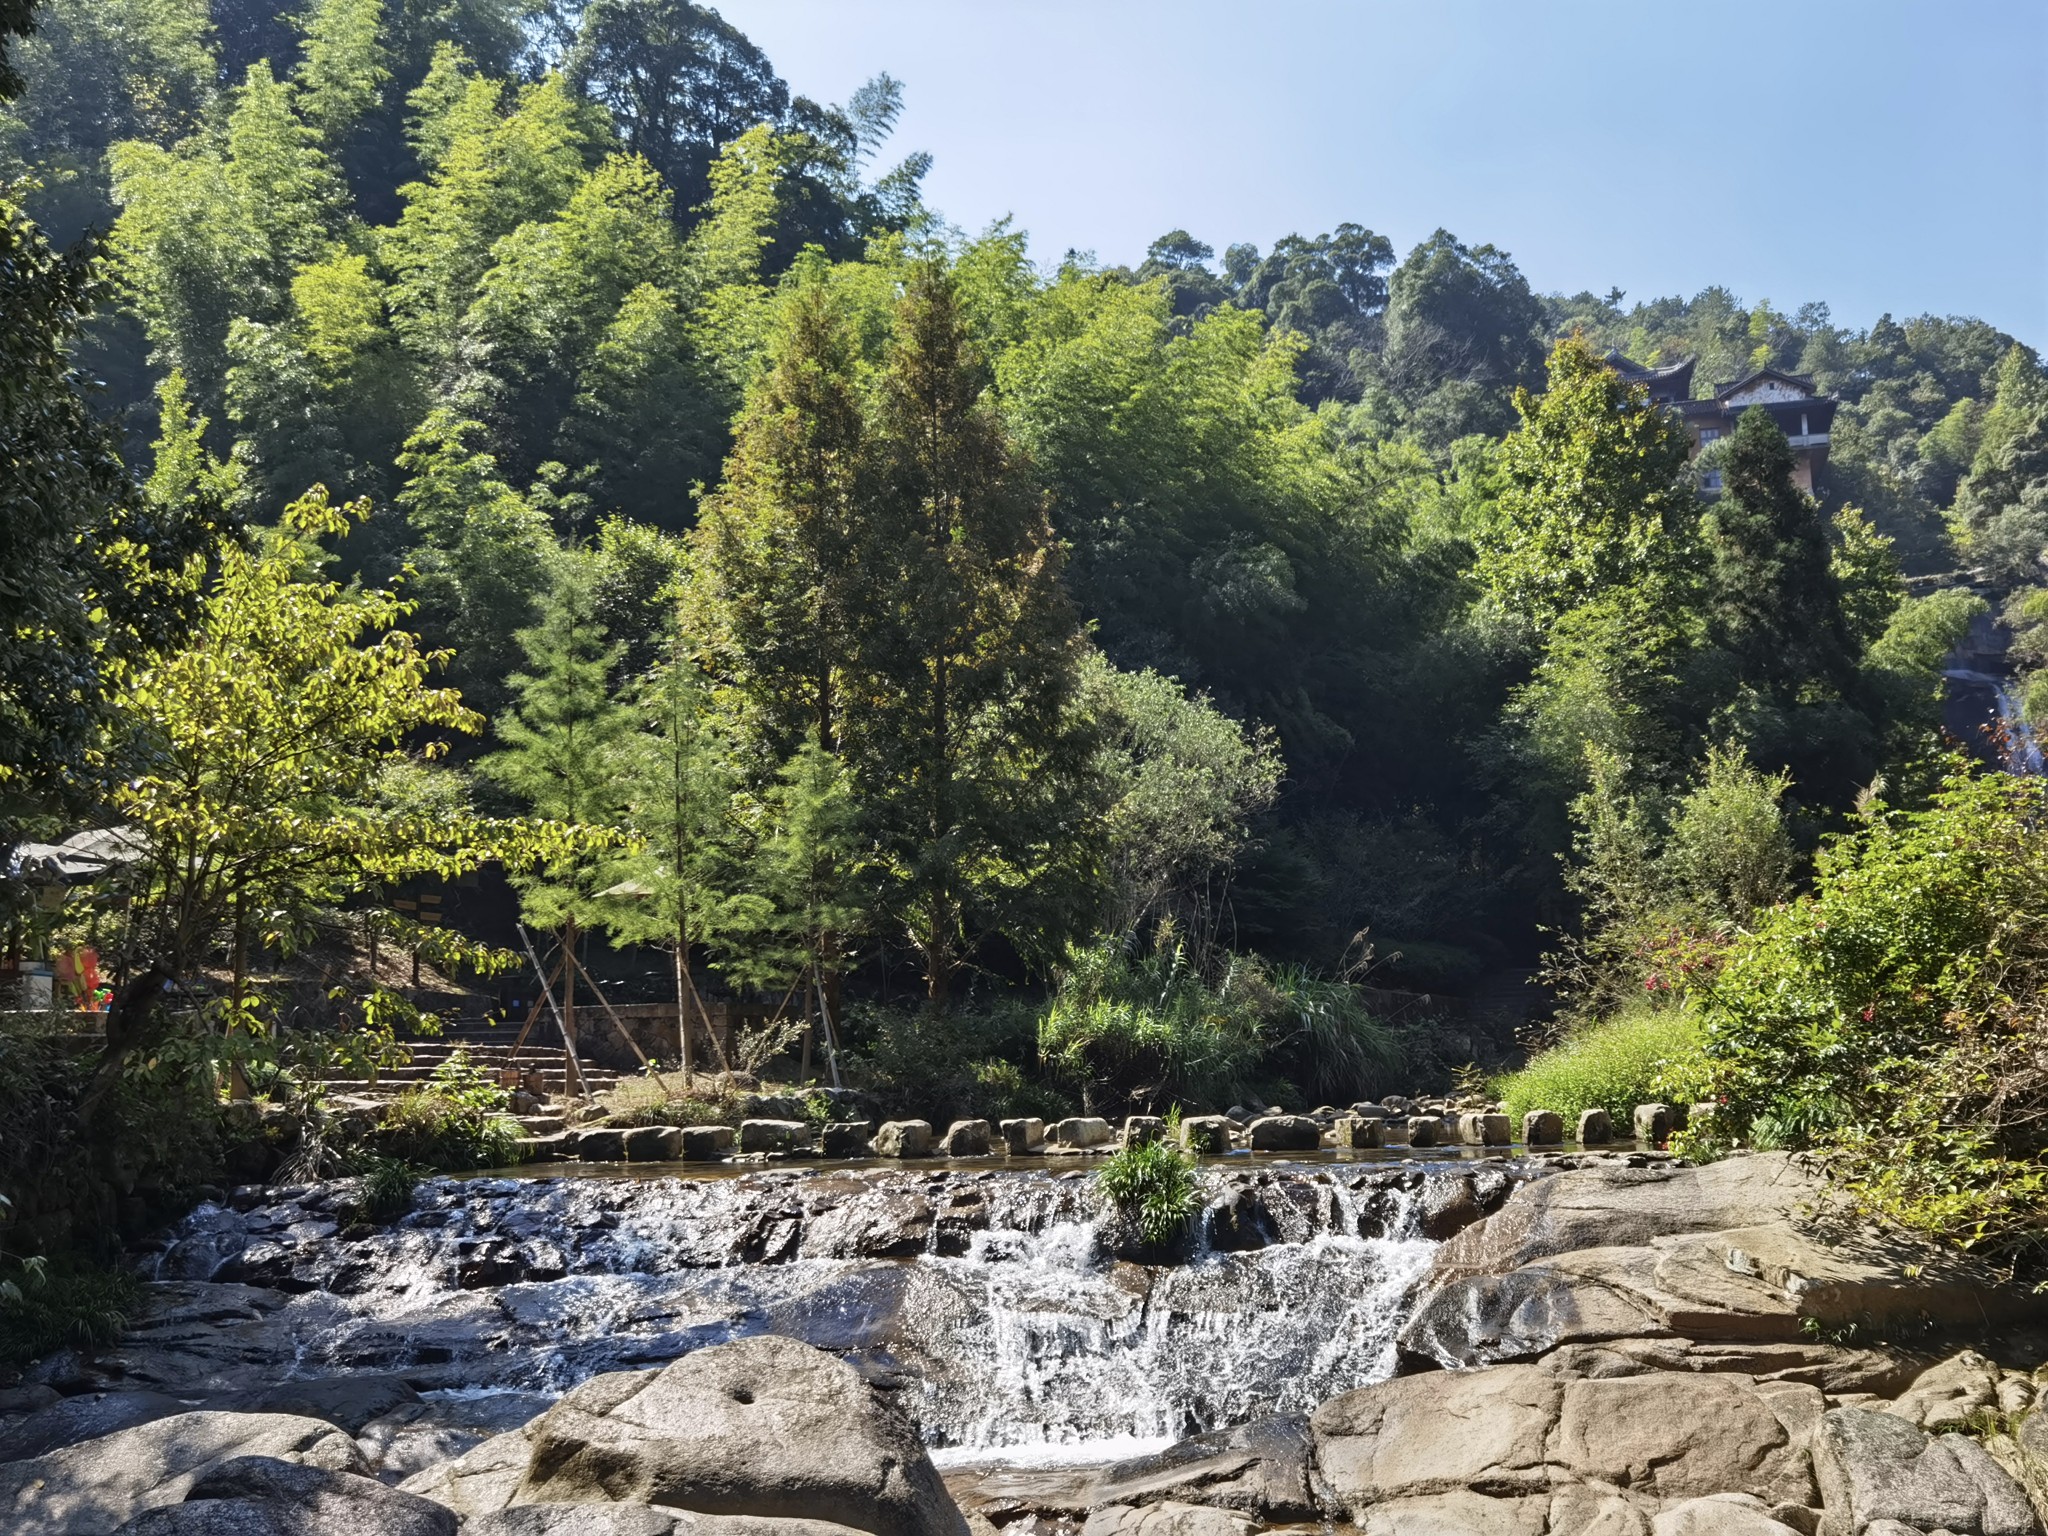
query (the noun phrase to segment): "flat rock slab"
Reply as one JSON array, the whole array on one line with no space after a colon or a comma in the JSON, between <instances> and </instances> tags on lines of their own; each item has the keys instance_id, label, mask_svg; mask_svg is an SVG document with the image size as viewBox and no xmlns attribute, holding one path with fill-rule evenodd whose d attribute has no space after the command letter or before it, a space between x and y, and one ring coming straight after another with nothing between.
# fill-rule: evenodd
<instances>
[{"instance_id":1,"label":"flat rock slab","mask_svg":"<svg viewBox=\"0 0 2048 1536\"><path fill-rule=\"evenodd\" d=\"M2041 1528L2023 1489L1977 1442L1957 1433L1930 1436L1900 1416L1857 1408L1838 1408L1825 1414L1815 1444L1815 1463L1828 1508L1822 1536L1859 1536L1875 1523L1890 1520L1924 1531L1947 1530L1957 1536L2038 1536Z\"/></svg>"},{"instance_id":2,"label":"flat rock slab","mask_svg":"<svg viewBox=\"0 0 2048 1536\"><path fill-rule=\"evenodd\" d=\"M193 1412L162 1418L33 1458L0 1465L0 1528L10 1536L105 1536L146 1510L182 1502L195 1483L218 1464L247 1455L293 1460L334 1471L364 1473L368 1469L353 1438L324 1420L276 1414Z\"/></svg>"},{"instance_id":3,"label":"flat rock slab","mask_svg":"<svg viewBox=\"0 0 2048 1536\"><path fill-rule=\"evenodd\" d=\"M1311 1418L1316 1488L1324 1513L1370 1527L1374 1509L1399 1501L1462 1492L1498 1497L1542 1497L1545 1506L1535 1530L1554 1520L1548 1502L1570 1488L1592 1504L1621 1495L1631 1509L1724 1492L1745 1492L1770 1504L1814 1502L1814 1485L1806 1444L1824 1404L1819 1390L1794 1384L1763 1384L1735 1374L1685 1376L1666 1374L1591 1381L1566 1381L1536 1366L1504 1366L1480 1371L1401 1377L1324 1402ZM1509 1529L1523 1514L1495 1510Z\"/></svg>"},{"instance_id":4,"label":"flat rock slab","mask_svg":"<svg viewBox=\"0 0 2048 1536\"><path fill-rule=\"evenodd\" d=\"M120 1528L119 1536L365 1536L456 1536L458 1525L453 1512L429 1500L388 1487L369 1477L258 1456L234 1458L211 1469L193 1484L183 1503L147 1510Z\"/></svg>"}]
</instances>

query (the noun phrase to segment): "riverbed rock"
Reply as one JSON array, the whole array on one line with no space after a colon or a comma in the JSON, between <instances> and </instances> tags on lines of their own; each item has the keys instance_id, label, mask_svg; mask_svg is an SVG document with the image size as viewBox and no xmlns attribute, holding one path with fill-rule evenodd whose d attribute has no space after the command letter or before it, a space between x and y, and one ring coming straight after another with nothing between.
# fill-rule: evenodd
<instances>
[{"instance_id":1,"label":"riverbed rock","mask_svg":"<svg viewBox=\"0 0 2048 1536\"><path fill-rule=\"evenodd\" d=\"M1825 1325L1909 1320L1964 1326L2017 1313L2022 1299L1958 1262L1852 1230L1813 1227L1806 1212L1821 1196L1818 1178L1780 1154L1722 1160L1699 1168L1588 1168L1521 1183L1501 1211L1457 1235L1433 1260L1431 1287L1401 1332L1406 1352L1442 1365L1471 1366L1533 1359L1561 1346L1628 1338L1679 1338L1704 1342L1798 1341L1808 1318Z\"/></svg>"},{"instance_id":2,"label":"riverbed rock","mask_svg":"<svg viewBox=\"0 0 2048 1536\"><path fill-rule=\"evenodd\" d=\"M584 1161L624 1161L626 1128L605 1126L585 1129L576 1133L575 1152L578 1159Z\"/></svg>"},{"instance_id":3,"label":"riverbed rock","mask_svg":"<svg viewBox=\"0 0 2048 1536\"><path fill-rule=\"evenodd\" d=\"M87 1393L69 1398L57 1398L20 1421L0 1428L0 1463L20 1461L158 1419L191 1411L192 1405L168 1394L145 1391L117 1392Z\"/></svg>"},{"instance_id":4,"label":"riverbed rock","mask_svg":"<svg viewBox=\"0 0 2048 1536\"><path fill-rule=\"evenodd\" d=\"M951 1122L940 1141L939 1151L947 1157L984 1157L990 1154L992 1130L987 1119L965 1119Z\"/></svg>"},{"instance_id":5,"label":"riverbed rock","mask_svg":"<svg viewBox=\"0 0 2048 1536\"><path fill-rule=\"evenodd\" d=\"M364 1536L456 1536L458 1522L452 1511L427 1499L393 1489L370 1477L258 1456L244 1456L223 1462L195 1481L182 1503L147 1510L119 1528L119 1536Z\"/></svg>"},{"instance_id":6,"label":"riverbed rock","mask_svg":"<svg viewBox=\"0 0 2048 1536\"><path fill-rule=\"evenodd\" d=\"M1656 1516L1651 1525L1651 1536L1802 1536L1800 1529L1772 1517L1772 1507L1752 1496L1741 1494L1720 1494L1689 1500L1669 1508Z\"/></svg>"},{"instance_id":7,"label":"riverbed rock","mask_svg":"<svg viewBox=\"0 0 2048 1536\"><path fill-rule=\"evenodd\" d=\"M868 1122L863 1121L829 1122L821 1132L821 1152L825 1158L838 1160L862 1158L871 1155L871 1131Z\"/></svg>"},{"instance_id":8,"label":"riverbed rock","mask_svg":"<svg viewBox=\"0 0 2048 1536\"><path fill-rule=\"evenodd\" d=\"M1525 1113L1523 1117L1523 1142L1528 1147L1561 1145L1564 1130L1562 1116L1552 1111L1536 1110Z\"/></svg>"},{"instance_id":9,"label":"riverbed rock","mask_svg":"<svg viewBox=\"0 0 2048 1536\"><path fill-rule=\"evenodd\" d=\"M1369 1149L1382 1147L1385 1121L1380 1117L1368 1118L1347 1114L1338 1117L1331 1129L1332 1144L1339 1149Z\"/></svg>"},{"instance_id":10,"label":"riverbed rock","mask_svg":"<svg viewBox=\"0 0 2048 1536\"><path fill-rule=\"evenodd\" d=\"M1605 1381L1565 1381L1534 1366L1503 1366L1474 1372L1403 1377L1345 1394L1323 1404L1311 1418L1315 1486L1325 1514L1368 1526L1375 1506L1460 1489L1493 1497L1556 1496L1572 1488L1590 1505L1619 1501L1636 1512L1715 1493L1746 1492L1770 1504L1814 1502L1814 1484L1805 1438L1823 1406L1819 1391L1732 1375L1636 1377ZM1582 1517L1562 1525L1547 1511L1552 1530L1590 1530L1598 1524Z\"/></svg>"},{"instance_id":11,"label":"riverbed rock","mask_svg":"<svg viewBox=\"0 0 2048 1536\"><path fill-rule=\"evenodd\" d=\"M1412 1148L1430 1148L1439 1144L1442 1128L1441 1122L1433 1116L1411 1115L1407 1122L1407 1144Z\"/></svg>"},{"instance_id":12,"label":"riverbed rock","mask_svg":"<svg viewBox=\"0 0 2048 1536\"><path fill-rule=\"evenodd\" d=\"M1046 1130L1044 1121L1036 1117L1017 1117L1000 1120L999 1131L1007 1153L1013 1156L1027 1155L1038 1150L1044 1142Z\"/></svg>"},{"instance_id":13,"label":"riverbed rock","mask_svg":"<svg viewBox=\"0 0 2048 1536\"><path fill-rule=\"evenodd\" d=\"M1874 1522L1894 1520L1923 1531L1944 1529L1958 1536L2039 1536L2040 1525L2022 1487L1975 1441L1959 1434L1930 1436L1900 1416L1853 1407L1832 1409L1823 1418L1813 1454L1826 1505L1820 1536L1862 1536Z\"/></svg>"},{"instance_id":14,"label":"riverbed rock","mask_svg":"<svg viewBox=\"0 0 2048 1536\"><path fill-rule=\"evenodd\" d=\"M694 1352L655 1373L597 1377L572 1390L531 1428L532 1458L511 1504L598 1502L651 1503L706 1514L753 1515L849 1523L876 1536L964 1536L966 1523L938 1478L910 1422L880 1389L837 1357L794 1340L766 1335Z\"/></svg>"},{"instance_id":15,"label":"riverbed rock","mask_svg":"<svg viewBox=\"0 0 2048 1536\"><path fill-rule=\"evenodd\" d=\"M1259 1151L1296 1151L1315 1150L1321 1146L1321 1127L1311 1116L1284 1115L1267 1115L1251 1122L1247 1131L1249 1147Z\"/></svg>"},{"instance_id":16,"label":"riverbed rock","mask_svg":"<svg viewBox=\"0 0 2048 1536\"><path fill-rule=\"evenodd\" d=\"M1088 1491L1091 1504L1140 1505L1165 1500L1232 1510L1272 1523L1315 1519L1316 1510L1309 1481L1310 1445L1306 1418L1285 1414L1188 1438L1162 1451L1110 1465Z\"/></svg>"},{"instance_id":17,"label":"riverbed rock","mask_svg":"<svg viewBox=\"0 0 2048 1536\"><path fill-rule=\"evenodd\" d=\"M1080 1116L1063 1118L1054 1125L1049 1140L1064 1148L1086 1149L1105 1145L1113 1140L1114 1134L1107 1121L1099 1117Z\"/></svg>"},{"instance_id":18,"label":"riverbed rock","mask_svg":"<svg viewBox=\"0 0 2048 1536\"><path fill-rule=\"evenodd\" d=\"M1669 1138L1675 1126L1675 1114L1671 1105L1660 1103L1637 1104L1633 1111L1633 1127L1636 1141L1654 1146L1662 1146Z\"/></svg>"},{"instance_id":19,"label":"riverbed rock","mask_svg":"<svg viewBox=\"0 0 2048 1536\"><path fill-rule=\"evenodd\" d=\"M1251 1518L1214 1507L1162 1502L1140 1506L1108 1505L1091 1512L1082 1528L1082 1536L1251 1536L1259 1527Z\"/></svg>"},{"instance_id":20,"label":"riverbed rock","mask_svg":"<svg viewBox=\"0 0 2048 1536\"><path fill-rule=\"evenodd\" d=\"M622 1146L626 1159L633 1162L656 1162L677 1160L682 1154L682 1130L677 1127L660 1125L637 1127L627 1130L622 1139Z\"/></svg>"},{"instance_id":21,"label":"riverbed rock","mask_svg":"<svg viewBox=\"0 0 2048 1536\"><path fill-rule=\"evenodd\" d=\"M143 1511L180 1502L204 1473L239 1456L267 1456L337 1471L364 1473L368 1469L353 1439L327 1421L283 1415L224 1412L192 1412L162 1418L28 1459L0 1465L0 1528L10 1536L105 1536Z\"/></svg>"},{"instance_id":22,"label":"riverbed rock","mask_svg":"<svg viewBox=\"0 0 2048 1536\"><path fill-rule=\"evenodd\" d=\"M611 1504L546 1504L515 1507L467 1521L462 1536L668 1536L672 1531L679 1536L862 1536L848 1527L819 1521L760 1517L698 1515L643 1505Z\"/></svg>"},{"instance_id":23,"label":"riverbed rock","mask_svg":"<svg viewBox=\"0 0 2048 1536\"><path fill-rule=\"evenodd\" d=\"M1185 1118L1181 1123L1180 1132L1182 1145L1189 1151L1201 1155L1219 1155L1231 1149L1231 1129L1229 1119L1219 1115L1200 1115Z\"/></svg>"},{"instance_id":24,"label":"riverbed rock","mask_svg":"<svg viewBox=\"0 0 2048 1536\"><path fill-rule=\"evenodd\" d=\"M714 1161L726 1157L733 1147L735 1135L732 1127L721 1124L687 1126L681 1129L681 1158L688 1161Z\"/></svg>"},{"instance_id":25,"label":"riverbed rock","mask_svg":"<svg viewBox=\"0 0 2048 1536\"><path fill-rule=\"evenodd\" d=\"M1613 1139L1612 1118L1604 1108L1587 1108L1579 1114L1576 1126L1576 1140L1583 1147L1609 1145Z\"/></svg>"},{"instance_id":26,"label":"riverbed rock","mask_svg":"<svg viewBox=\"0 0 2048 1536\"><path fill-rule=\"evenodd\" d=\"M933 1133L931 1125L924 1120L885 1121L875 1133L872 1145L875 1155L886 1158L913 1158L926 1156L930 1153Z\"/></svg>"},{"instance_id":27,"label":"riverbed rock","mask_svg":"<svg viewBox=\"0 0 2048 1536\"><path fill-rule=\"evenodd\" d=\"M1121 1139L1123 1147L1132 1147L1149 1144L1163 1139L1165 1132L1165 1121L1162 1117L1149 1115L1133 1115L1125 1118Z\"/></svg>"},{"instance_id":28,"label":"riverbed rock","mask_svg":"<svg viewBox=\"0 0 2048 1536\"><path fill-rule=\"evenodd\" d=\"M206 1408L290 1415L324 1420L356 1436L368 1423L403 1406L420 1402L419 1394L400 1376L364 1374L285 1382L259 1391L209 1399Z\"/></svg>"},{"instance_id":29,"label":"riverbed rock","mask_svg":"<svg viewBox=\"0 0 2048 1536\"><path fill-rule=\"evenodd\" d=\"M2003 1373L1998 1365L1975 1351L1964 1350L1922 1371L1894 1401L1884 1404L1881 1410L1903 1418L1930 1433L1962 1429L1975 1414L2000 1409L2000 1389Z\"/></svg>"},{"instance_id":30,"label":"riverbed rock","mask_svg":"<svg viewBox=\"0 0 2048 1536\"><path fill-rule=\"evenodd\" d=\"M775 1119L746 1119L739 1126L738 1144L740 1152L753 1154L770 1153L788 1153L810 1142L810 1127L807 1121Z\"/></svg>"}]
</instances>

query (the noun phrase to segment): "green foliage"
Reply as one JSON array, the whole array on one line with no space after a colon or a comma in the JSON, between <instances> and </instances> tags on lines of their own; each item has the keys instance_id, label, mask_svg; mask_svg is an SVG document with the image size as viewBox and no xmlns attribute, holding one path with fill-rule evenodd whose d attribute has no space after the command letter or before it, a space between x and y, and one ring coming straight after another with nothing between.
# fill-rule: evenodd
<instances>
[{"instance_id":1,"label":"green foliage","mask_svg":"<svg viewBox=\"0 0 2048 1536\"><path fill-rule=\"evenodd\" d=\"M1194 1157L1180 1147L1177 1136L1169 1136L1125 1146L1105 1161L1097 1173L1097 1187L1138 1234L1144 1248L1158 1255L1183 1235L1200 1208L1201 1198Z\"/></svg>"},{"instance_id":2,"label":"green foliage","mask_svg":"<svg viewBox=\"0 0 2048 1536\"><path fill-rule=\"evenodd\" d=\"M413 1207L416 1186L424 1170L402 1158L372 1154L362 1159L358 1172L360 1185L354 1209L358 1219L375 1223L389 1223L410 1212Z\"/></svg>"},{"instance_id":3,"label":"green foliage","mask_svg":"<svg viewBox=\"0 0 2048 1536\"><path fill-rule=\"evenodd\" d=\"M142 1283L125 1270L68 1260L54 1264L13 1265L0 1273L0 1366L21 1367L61 1349L100 1350L116 1344L143 1302Z\"/></svg>"},{"instance_id":4,"label":"green foliage","mask_svg":"<svg viewBox=\"0 0 2048 1536\"><path fill-rule=\"evenodd\" d=\"M1279 1001L1262 966L1250 957L1228 956L1217 979L1205 979L1170 928L1163 928L1152 950L1136 954L1131 940L1110 938L1070 951L1038 1028L1039 1056L1058 1071L1082 1083L1107 1087L1106 1104L1151 1105L1167 1101L1218 1102L1229 1098L1263 1054L1265 1023Z\"/></svg>"},{"instance_id":5,"label":"green foliage","mask_svg":"<svg viewBox=\"0 0 2048 1536\"><path fill-rule=\"evenodd\" d=\"M1629 1124L1635 1104L1647 1102L1691 1103L1698 1099L1704 1079L1703 1024L1697 1012L1651 1000L1632 1003L1605 1020L1582 1026L1566 1040L1534 1056L1525 1067L1492 1085L1513 1123L1528 1111L1542 1109L1560 1113L1569 1127L1585 1109L1605 1109L1619 1127Z\"/></svg>"},{"instance_id":6,"label":"green foliage","mask_svg":"<svg viewBox=\"0 0 2048 1536\"><path fill-rule=\"evenodd\" d=\"M519 1125L507 1115L509 1097L486 1071L473 1065L459 1052L437 1067L427 1082L403 1091L387 1108L373 1135L373 1144L384 1163L445 1171L460 1171L509 1165L518 1161ZM403 1176L387 1171L381 1176L391 1184Z\"/></svg>"},{"instance_id":7,"label":"green foliage","mask_svg":"<svg viewBox=\"0 0 2048 1536\"><path fill-rule=\"evenodd\" d=\"M2010 1258L2036 1247L2048 1185L2037 1126L2048 1094L2040 1073L2043 982L2048 976L2048 786L2037 779L1952 772L1924 809L1894 809L1879 802L1821 856L1813 895L1775 910L1736 944L1701 1001L1715 1086L1737 1115L1832 1150L1837 1171L1869 1211L1911 1229Z\"/></svg>"}]
</instances>

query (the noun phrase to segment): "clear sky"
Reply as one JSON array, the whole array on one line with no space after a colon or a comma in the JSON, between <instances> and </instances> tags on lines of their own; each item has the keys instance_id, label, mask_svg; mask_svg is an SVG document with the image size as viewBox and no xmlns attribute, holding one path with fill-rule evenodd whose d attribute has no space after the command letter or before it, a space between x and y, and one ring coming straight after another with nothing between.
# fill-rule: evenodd
<instances>
[{"instance_id":1,"label":"clear sky","mask_svg":"<svg viewBox=\"0 0 2048 1536\"><path fill-rule=\"evenodd\" d=\"M1863 327L1883 312L1975 314L2048 349L2048 0L1737 0L1704 6L1645 0L709 0L763 48L796 92L835 102L882 69L905 81L908 105L891 150L928 149L936 158L926 195L947 217L971 230L1013 214L1043 261L1076 247L1109 262L1136 261L1155 236L1181 226L1218 248L1357 221L1406 250L1437 227L1509 250L1538 290L1690 294L1714 282L1786 309L1823 299L1839 322Z\"/></svg>"}]
</instances>

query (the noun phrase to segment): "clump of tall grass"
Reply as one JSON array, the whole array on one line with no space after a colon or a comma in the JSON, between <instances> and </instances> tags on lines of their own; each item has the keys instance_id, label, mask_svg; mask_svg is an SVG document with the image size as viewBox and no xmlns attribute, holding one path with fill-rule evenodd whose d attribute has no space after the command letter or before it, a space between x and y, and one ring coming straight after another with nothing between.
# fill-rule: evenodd
<instances>
[{"instance_id":1,"label":"clump of tall grass","mask_svg":"<svg viewBox=\"0 0 2048 1536\"><path fill-rule=\"evenodd\" d=\"M1513 1121L1531 1109L1552 1110L1571 1122L1585 1109L1602 1108L1625 1126L1636 1104L1663 1100L1684 1103L1698 1096L1706 1079L1703 1025L1693 1011L1645 1002L1631 1005L1609 1018L1587 1025L1530 1060L1523 1069L1495 1080L1493 1089Z\"/></svg>"}]
</instances>

